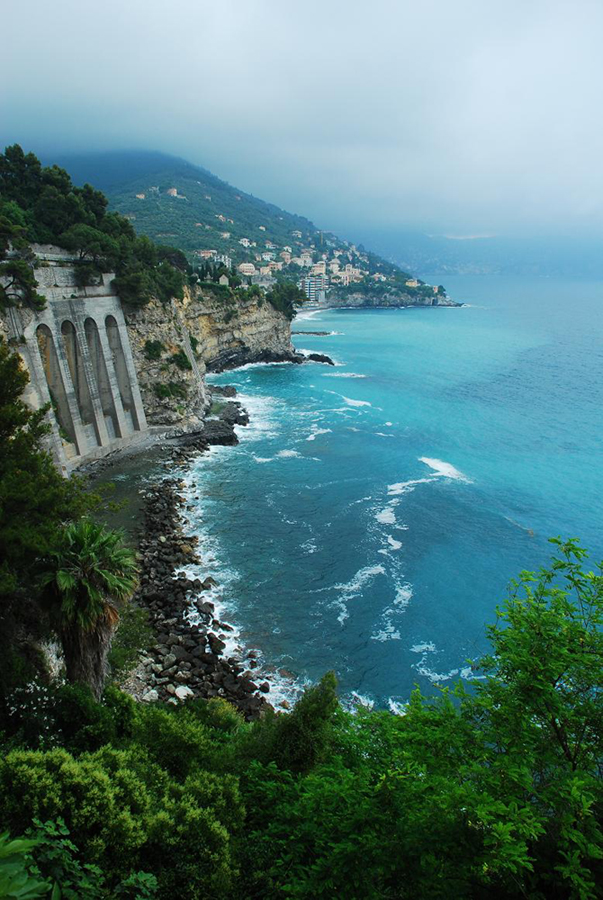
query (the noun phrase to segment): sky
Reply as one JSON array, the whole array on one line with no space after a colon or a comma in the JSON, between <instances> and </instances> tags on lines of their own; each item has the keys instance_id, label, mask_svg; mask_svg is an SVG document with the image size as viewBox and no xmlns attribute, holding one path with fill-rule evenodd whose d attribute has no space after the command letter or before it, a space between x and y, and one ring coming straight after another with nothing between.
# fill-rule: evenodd
<instances>
[{"instance_id":1,"label":"sky","mask_svg":"<svg viewBox=\"0 0 603 900\"><path fill-rule=\"evenodd\" d=\"M266 0L3 0L0 69L0 138L3 146L15 142L38 153L139 148L167 151L204 166L236 186L344 234L361 229L411 229L455 236L562 233L603 235L603 2L596 0L369 0L305 0L304 4Z\"/></svg>"}]
</instances>

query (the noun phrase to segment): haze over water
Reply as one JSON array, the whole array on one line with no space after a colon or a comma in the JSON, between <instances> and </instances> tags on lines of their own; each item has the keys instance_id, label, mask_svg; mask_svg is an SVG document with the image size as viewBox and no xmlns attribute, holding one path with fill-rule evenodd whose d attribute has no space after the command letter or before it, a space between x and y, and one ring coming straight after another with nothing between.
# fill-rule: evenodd
<instances>
[{"instance_id":1,"label":"haze over water","mask_svg":"<svg viewBox=\"0 0 603 900\"><path fill-rule=\"evenodd\" d=\"M551 535L578 536L596 559L603 556L600 522L603 505L601 414L603 399L603 283L534 279L447 277L449 294L471 305L463 309L331 310L297 317L293 330L333 331L328 337L297 336L296 347L330 354L339 364L334 368L316 364L253 366L216 376L214 381L236 385L253 419L236 449L216 448L196 462L190 474L193 522L200 533L230 619L240 627L245 644L260 648L264 662L288 670L301 680L317 680L328 668L337 671L344 695L355 692L385 707L406 700L415 682L425 689L470 673L466 661L486 650L485 630L512 577L549 561Z\"/></svg>"}]
</instances>

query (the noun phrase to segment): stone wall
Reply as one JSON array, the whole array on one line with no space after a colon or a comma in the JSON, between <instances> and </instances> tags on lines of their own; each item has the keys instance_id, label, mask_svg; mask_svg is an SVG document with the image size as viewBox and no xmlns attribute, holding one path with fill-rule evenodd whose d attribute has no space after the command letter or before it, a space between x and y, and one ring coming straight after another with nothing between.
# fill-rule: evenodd
<instances>
[{"instance_id":1,"label":"stone wall","mask_svg":"<svg viewBox=\"0 0 603 900\"><path fill-rule=\"evenodd\" d=\"M251 362L299 360L291 344L290 322L263 298L226 298L207 292L186 290L184 299L165 304L155 300L138 309L124 308L113 289L113 274L104 274L97 285L77 288L72 258L62 249L37 245L38 264L35 270L39 293L46 298L47 306L41 313L14 307L0 317L0 334L20 352L31 377L24 398L34 409L50 403L51 445L58 464L67 473L82 463L137 444L152 431L194 432L202 423L210 402L205 379L205 370L218 371Z\"/></svg>"}]
</instances>

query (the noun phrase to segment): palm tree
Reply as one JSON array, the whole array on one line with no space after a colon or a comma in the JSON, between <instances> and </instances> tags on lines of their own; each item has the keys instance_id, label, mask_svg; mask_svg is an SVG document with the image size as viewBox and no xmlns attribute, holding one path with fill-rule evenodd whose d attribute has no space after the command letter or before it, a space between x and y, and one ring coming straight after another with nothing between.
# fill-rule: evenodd
<instances>
[{"instance_id":1,"label":"palm tree","mask_svg":"<svg viewBox=\"0 0 603 900\"><path fill-rule=\"evenodd\" d=\"M56 549L49 554L42 580L60 636L65 658L68 681L88 684L97 700L101 697L107 670L107 658L113 634L119 618L119 605L129 598L135 588L137 571L134 552L123 544L123 534L86 518L63 528Z\"/></svg>"}]
</instances>

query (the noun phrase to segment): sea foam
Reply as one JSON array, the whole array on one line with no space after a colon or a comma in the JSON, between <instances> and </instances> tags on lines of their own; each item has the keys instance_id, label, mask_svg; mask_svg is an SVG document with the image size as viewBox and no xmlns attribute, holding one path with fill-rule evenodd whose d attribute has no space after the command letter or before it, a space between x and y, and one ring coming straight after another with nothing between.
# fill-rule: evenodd
<instances>
[{"instance_id":1,"label":"sea foam","mask_svg":"<svg viewBox=\"0 0 603 900\"><path fill-rule=\"evenodd\" d=\"M435 458L421 457L418 459L435 471L434 478L439 476L462 481L467 483L471 483L469 478L462 473L451 464Z\"/></svg>"}]
</instances>

